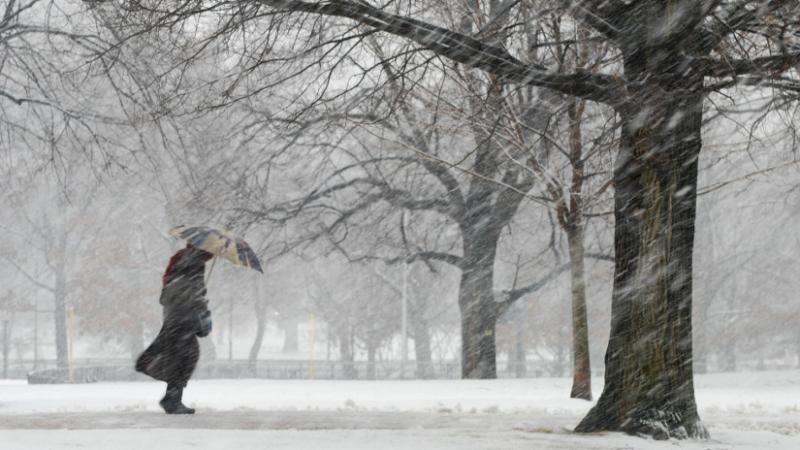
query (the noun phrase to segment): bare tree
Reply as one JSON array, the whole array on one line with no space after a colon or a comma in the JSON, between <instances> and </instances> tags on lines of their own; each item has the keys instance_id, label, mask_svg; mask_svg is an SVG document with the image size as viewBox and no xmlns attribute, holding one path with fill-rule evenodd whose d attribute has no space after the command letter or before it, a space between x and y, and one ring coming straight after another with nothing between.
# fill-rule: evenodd
<instances>
[{"instance_id":1,"label":"bare tree","mask_svg":"<svg viewBox=\"0 0 800 450\"><path fill-rule=\"evenodd\" d=\"M359 264L347 264L340 268L344 270L330 271L325 274L317 272L310 277L309 283L316 288L308 291L313 303L313 310L319 313L334 331L340 346L340 357L345 378L357 378L357 373L354 364L356 350L361 346L367 355L367 367L366 378L376 379L377 359L378 351L394 337L400 326L398 320L400 305L399 295L376 273ZM341 261L341 258L331 258L327 261Z\"/></svg>"},{"instance_id":2,"label":"bare tree","mask_svg":"<svg viewBox=\"0 0 800 450\"><path fill-rule=\"evenodd\" d=\"M152 202L131 200L121 205L117 203L121 195L118 190L110 190L93 194L96 198L91 210L86 212L80 227L91 234L86 246L72 249L69 262L75 272L73 282L76 286L72 302L79 324L81 335L101 337L109 343L118 343L127 351L133 362L145 348L147 336L154 337L160 329L161 309L157 303L162 272L169 241L165 239L153 239L152 230L144 226L146 220L151 219ZM131 216L136 216L137 220L132 221Z\"/></svg>"},{"instance_id":3,"label":"bare tree","mask_svg":"<svg viewBox=\"0 0 800 450\"><path fill-rule=\"evenodd\" d=\"M552 175L545 152L539 151L537 142L559 143L545 130L555 112L554 97L529 91L508 93L492 79L454 71L459 83L465 85L452 91L442 86L415 91L404 88L410 82L405 68L412 63L404 60L396 64L388 60L379 44L373 41L371 46L387 79L385 88L358 96L358 108L349 111L344 120L363 119L350 133L357 141L350 147L363 147L363 153L339 143L351 164L334 168L309 195L293 203L273 209L285 209L292 218L304 210L338 213L328 221L312 216L323 226L310 237L335 236L335 245L341 247L338 236L367 214L394 222L393 214L374 214L376 204L384 203L395 210L399 208L418 213L414 228L417 234L434 234L454 223L460 236L461 255L413 242L410 249L406 230L400 227L406 255L398 259L447 262L462 270L462 280L459 288L462 317L462 376L479 378L496 376L494 329L496 320L511 303L534 289L518 289L499 301L492 283L496 250L501 233L527 196L535 201L557 205L565 228L583 219L582 186L585 179L599 174L585 175L582 169L572 171L573 200L565 200L560 179ZM573 131L571 165L585 165L579 134ZM591 396L586 388L589 354L585 354L578 378L583 388L576 390L576 395ZM541 197L528 194L537 179L544 179ZM438 223L419 221L426 214L442 216ZM525 155L527 163L518 162L514 155ZM375 139L360 138L358 132L371 134ZM467 141L447 136L460 134L468 137ZM585 332L580 349L589 346ZM428 92L434 89L441 95L432 99ZM392 146L387 154L374 149ZM500 150L510 142L514 151ZM572 240L573 246L584 246L582 241ZM269 216L268 210L256 214ZM467 111L454 116L452 111ZM464 148L456 154L452 148Z\"/></svg>"},{"instance_id":4,"label":"bare tree","mask_svg":"<svg viewBox=\"0 0 800 450\"><path fill-rule=\"evenodd\" d=\"M45 201L36 208L26 207L27 196L19 192L10 200L22 219L18 229L5 226L5 231L15 236L26 248L11 253L7 251L2 254L3 262L13 268L31 284L51 294L53 298L56 357L58 368L66 368L68 363L67 313L70 298L78 289L78 278L74 270L76 254L90 238L94 227L87 224L82 217L91 204L92 192L88 194L80 204L68 205L63 192L57 190L55 196L44 196ZM44 271L32 269L28 262L32 260L43 263Z\"/></svg>"}]
</instances>

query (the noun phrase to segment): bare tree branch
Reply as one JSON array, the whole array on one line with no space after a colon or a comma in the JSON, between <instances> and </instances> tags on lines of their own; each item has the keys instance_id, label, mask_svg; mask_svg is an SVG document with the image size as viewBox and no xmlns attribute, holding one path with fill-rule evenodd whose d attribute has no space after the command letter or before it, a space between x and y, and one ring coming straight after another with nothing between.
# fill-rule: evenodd
<instances>
[{"instance_id":1,"label":"bare tree branch","mask_svg":"<svg viewBox=\"0 0 800 450\"><path fill-rule=\"evenodd\" d=\"M333 0L317 3L310 3L297 0L259 0L264 4L292 12L304 12L351 19L375 29L409 39L438 54L470 67L483 70L496 76L505 81L544 87L590 100L615 105L625 98L625 91L622 82L610 76L583 71L577 71L572 74L563 74L549 71L544 67L532 64L526 64L514 57L505 49L486 44L482 41L460 33L416 19L388 13L370 5L343 0Z\"/></svg>"},{"instance_id":2,"label":"bare tree branch","mask_svg":"<svg viewBox=\"0 0 800 450\"><path fill-rule=\"evenodd\" d=\"M499 303L506 308L510 306L513 302L530 293L537 291L556 278L562 273L570 269L570 264L568 263L553 269L546 275L542 278L523 287L502 292L503 296L503 301Z\"/></svg>"}]
</instances>

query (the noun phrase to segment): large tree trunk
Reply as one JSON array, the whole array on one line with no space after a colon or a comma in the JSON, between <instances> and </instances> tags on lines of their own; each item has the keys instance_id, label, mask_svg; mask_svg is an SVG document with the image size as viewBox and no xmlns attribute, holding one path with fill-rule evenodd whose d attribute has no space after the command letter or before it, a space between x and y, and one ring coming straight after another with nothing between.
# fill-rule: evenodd
<instances>
[{"instance_id":1,"label":"large tree trunk","mask_svg":"<svg viewBox=\"0 0 800 450\"><path fill-rule=\"evenodd\" d=\"M497 240L491 237L480 239L469 239L475 234L471 233L464 236L464 255L459 294L459 303L461 314L462 352L462 379L483 379L496 378L496 353L495 330L499 310L498 305L494 300L493 287L493 272Z\"/></svg>"},{"instance_id":2,"label":"large tree trunk","mask_svg":"<svg viewBox=\"0 0 800 450\"><path fill-rule=\"evenodd\" d=\"M592 400L591 383L591 374L587 314L584 259L584 231L581 223L570 225L567 231L570 257L571 279L572 314L573 369L573 382L570 397L588 400Z\"/></svg>"},{"instance_id":3,"label":"large tree trunk","mask_svg":"<svg viewBox=\"0 0 800 450\"><path fill-rule=\"evenodd\" d=\"M620 151L615 170L615 270L610 341L606 355L605 387L598 403L579 424L575 431L621 430L663 439L670 437L708 437L699 419L694 395L692 362L692 258L696 204L698 158L701 146L702 104L702 79L674 59L647 60L647 55L637 54L635 59L626 59L626 74L629 79L642 81L633 85L635 90L628 110L620 112L623 122ZM676 72L671 75L654 77L662 67Z\"/></svg>"}]
</instances>

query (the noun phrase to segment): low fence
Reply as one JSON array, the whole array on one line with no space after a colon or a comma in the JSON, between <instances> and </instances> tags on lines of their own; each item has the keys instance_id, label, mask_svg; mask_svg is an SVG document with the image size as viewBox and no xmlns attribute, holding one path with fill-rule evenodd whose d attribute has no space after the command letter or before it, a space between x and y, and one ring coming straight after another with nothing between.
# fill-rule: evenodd
<instances>
[{"instance_id":1,"label":"low fence","mask_svg":"<svg viewBox=\"0 0 800 450\"><path fill-rule=\"evenodd\" d=\"M418 366L414 360L404 364L399 361L382 361L374 363L363 361L352 362L293 360L258 360L253 363L247 360L217 360L213 361L201 361L194 374L193 379L238 379L242 378L285 379L369 380L374 379L460 379L460 365L458 361L440 361ZM37 369L25 369L26 363L8 367L9 378L26 378L30 384L74 383L88 383L102 381L144 381L150 378L133 371L133 362L126 359L76 359L73 370L55 368L55 361L37 361ZM554 373L552 369L535 361L528 361L523 368L504 362L498 364L498 378L532 378L554 376L570 376L567 372ZM745 370L786 369L797 367L793 366L741 367ZM602 376L602 368L597 366L593 374Z\"/></svg>"},{"instance_id":2,"label":"low fence","mask_svg":"<svg viewBox=\"0 0 800 450\"><path fill-rule=\"evenodd\" d=\"M299 360L219 360L201 360L193 376L194 379L228 379L249 378L272 379L339 379L343 380L400 379L458 379L461 375L460 362L456 360L438 361L420 365L415 361L380 361L373 363L366 361L347 362L328 360L319 361ZM133 381L150 379L133 370L133 361L126 359L76 359L71 373L68 369L57 369L54 360L38 360L34 366L33 361L21 361L8 368L8 378L27 378L30 384L55 383L81 383L101 381ZM498 378L514 378L560 376L570 375L564 370L554 370L541 361L527 361L522 367L506 360L498 363Z\"/></svg>"},{"instance_id":3,"label":"low fence","mask_svg":"<svg viewBox=\"0 0 800 450\"><path fill-rule=\"evenodd\" d=\"M252 362L245 360L218 361L200 362L193 376L194 379L231 379L246 378L279 379L399 379L426 378L455 379L460 377L460 366L458 361L435 362L420 367L413 361L404 364L398 361L390 361L371 363L363 361L350 362L330 361L274 360L259 360ZM30 371L24 374L30 384L72 383L82 383L102 381L133 381L150 379L133 371L133 362L126 360L77 360L72 370L49 367Z\"/></svg>"},{"instance_id":4,"label":"low fence","mask_svg":"<svg viewBox=\"0 0 800 450\"><path fill-rule=\"evenodd\" d=\"M143 381L148 379L145 376L135 372L131 366L90 366L88 367L76 367L72 369L44 369L32 371L27 374L27 378L28 384L49 384L72 383L89 383L101 381Z\"/></svg>"}]
</instances>

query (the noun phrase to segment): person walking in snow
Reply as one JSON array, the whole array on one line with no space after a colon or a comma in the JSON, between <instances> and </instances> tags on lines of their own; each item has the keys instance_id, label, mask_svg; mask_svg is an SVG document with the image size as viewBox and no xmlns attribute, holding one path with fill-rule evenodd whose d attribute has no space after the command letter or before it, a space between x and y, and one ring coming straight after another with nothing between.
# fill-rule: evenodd
<instances>
[{"instance_id":1,"label":"person walking in snow","mask_svg":"<svg viewBox=\"0 0 800 450\"><path fill-rule=\"evenodd\" d=\"M167 414L193 414L196 410L186 407L182 402L183 391L195 368L199 357L199 345L197 337L206 337L211 332L211 320L206 297L205 272L205 263L215 255L188 244L172 256L163 276L160 302L163 307L163 324L159 333L153 342L137 359L135 369L153 378L167 383L166 393L159 403Z\"/></svg>"}]
</instances>

